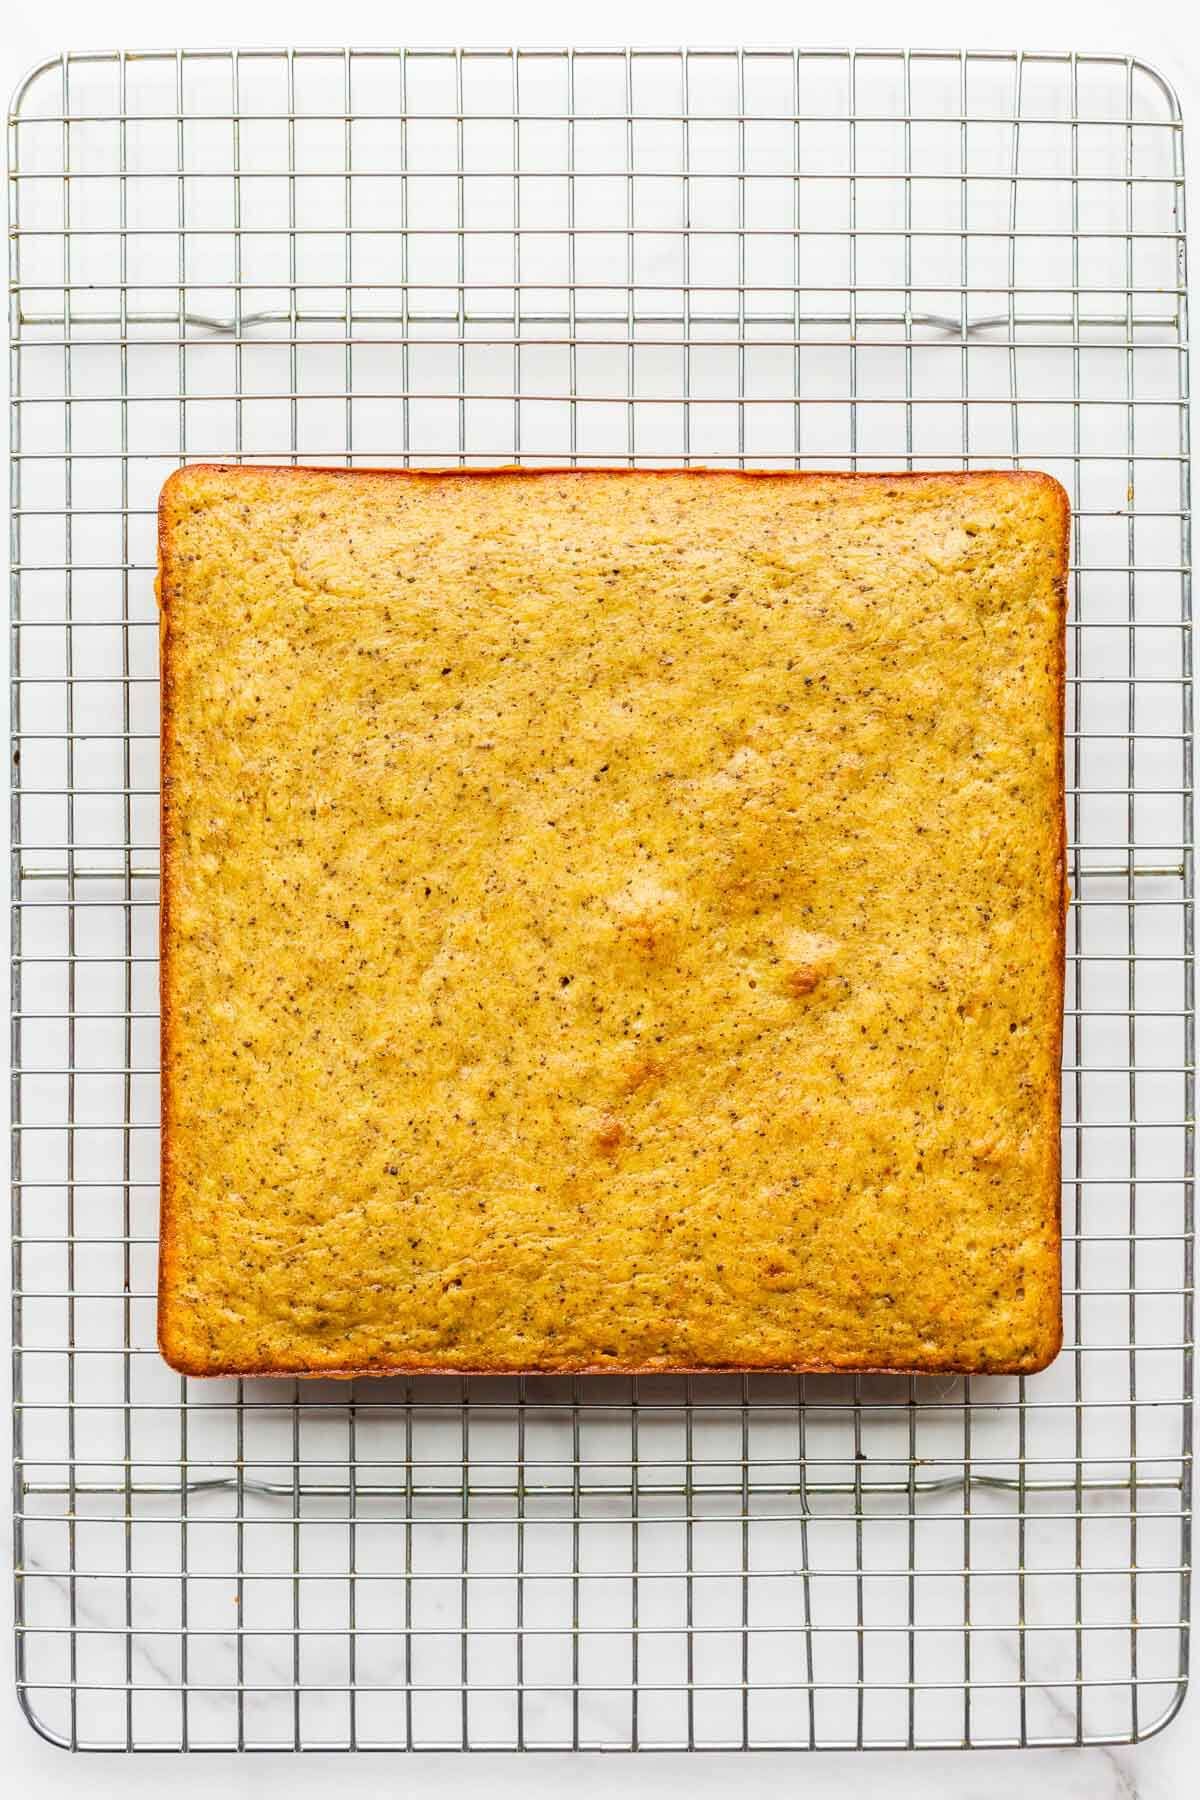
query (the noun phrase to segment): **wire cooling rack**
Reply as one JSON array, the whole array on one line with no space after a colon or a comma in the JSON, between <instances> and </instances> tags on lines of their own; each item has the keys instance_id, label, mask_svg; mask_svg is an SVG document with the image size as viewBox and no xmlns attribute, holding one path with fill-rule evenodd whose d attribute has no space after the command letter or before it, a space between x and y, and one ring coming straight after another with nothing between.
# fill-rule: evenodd
<instances>
[{"instance_id":1,"label":"wire cooling rack","mask_svg":"<svg viewBox=\"0 0 1200 1800\"><path fill-rule=\"evenodd\" d=\"M71 1747L795 1747L1131 1741L1170 1719L1185 1687L1189 1560L1193 1119L1191 703L1182 128L1170 87L1136 60L1082 55L779 52L337 51L64 55L26 79L9 126L12 218L16 1542L18 1687L38 1730ZM181 1382L155 1353L157 710L154 502L181 459L232 458L407 465L575 462L841 468L1040 466L1062 477L1075 505L1067 734L1071 875L1064 1098L1065 1350L1036 1378L425 1379L355 1383Z\"/></svg>"}]
</instances>

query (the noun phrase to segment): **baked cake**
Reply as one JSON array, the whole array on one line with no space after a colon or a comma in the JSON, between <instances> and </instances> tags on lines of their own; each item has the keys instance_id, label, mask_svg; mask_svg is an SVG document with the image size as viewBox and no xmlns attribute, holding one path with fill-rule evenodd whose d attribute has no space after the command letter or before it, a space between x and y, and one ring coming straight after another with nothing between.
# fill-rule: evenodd
<instances>
[{"instance_id":1,"label":"baked cake","mask_svg":"<svg viewBox=\"0 0 1200 1800\"><path fill-rule=\"evenodd\" d=\"M1069 509L1060 485L1040 473L861 475L597 471L381 472L195 465L173 475L161 494L163 1163L160 1343L171 1366L191 1374L723 1370L1036 1371L1060 1346L1059 1076L1064 935L1063 652Z\"/></svg>"}]
</instances>

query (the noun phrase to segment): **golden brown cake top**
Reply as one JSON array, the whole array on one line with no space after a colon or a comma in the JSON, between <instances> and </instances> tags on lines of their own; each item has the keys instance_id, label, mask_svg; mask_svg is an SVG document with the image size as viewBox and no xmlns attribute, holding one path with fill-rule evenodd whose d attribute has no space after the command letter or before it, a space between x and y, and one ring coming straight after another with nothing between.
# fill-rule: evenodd
<instances>
[{"instance_id":1,"label":"golden brown cake top","mask_svg":"<svg viewBox=\"0 0 1200 1800\"><path fill-rule=\"evenodd\" d=\"M1058 1112L1063 896L1061 725L1066 499L1043 475L824 476L595 472L394 474L192 467L168 481L161 508L164 633L164 1236L160 1328L168 1358L193 1372L726 1367L1024 1369L1045 1363L1059 1339Z\"/></svg>"}]
</instances>

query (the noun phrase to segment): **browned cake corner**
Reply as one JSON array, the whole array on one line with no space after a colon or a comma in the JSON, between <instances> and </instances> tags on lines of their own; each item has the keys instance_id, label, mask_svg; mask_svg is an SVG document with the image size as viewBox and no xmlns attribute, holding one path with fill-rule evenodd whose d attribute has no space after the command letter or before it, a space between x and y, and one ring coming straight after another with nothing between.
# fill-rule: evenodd
<instances>
[{"instance_id":1,"label":"browned cake corner","mask_svg":"<svg viewBox=\"0 0 1200 1800\"><path fill-rule=\"evenodd\" d=\"M193 466L171 477L161 495L163 1176L159 1335L166 1360L187 1374L716 1369L1035 1371L1061 1343L1059 1181L1061 994L1064 950L1063 649L1069 510L1061 487L1043 474L828 475L594 471L404 473Z\"/></svg>"}]
</instances>

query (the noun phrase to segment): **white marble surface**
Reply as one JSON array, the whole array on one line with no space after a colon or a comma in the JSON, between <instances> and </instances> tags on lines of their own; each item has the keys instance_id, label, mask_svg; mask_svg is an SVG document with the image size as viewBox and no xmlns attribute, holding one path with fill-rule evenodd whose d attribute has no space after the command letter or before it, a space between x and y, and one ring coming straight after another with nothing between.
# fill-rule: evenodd
<instances>
[{"instance_id":1,"label":"white marble surface","mask_svg":"<svg viewBox=\"0 0 1200 1800\"><path fill-rule=\"evenodd\" d=\"M955 1753L832 1753L810 1756L764 1753L748 1757L667 1754L636 1759L590 1755L361 1756L276 1754L200 1757L73 1758L35 1738L8 1693L0 1711L0 1754L18 1789L48 1800L83 1794L161 1795L165 1786L178 1793L244 1795L342 1795L351 1800L400 1793L423 1798L452 1788L457 1800L550 1797L569 1790L584 1800L629 1789L650 1800L704 1800L734 1791L745 1800L770 1800L802 1790L807 1800L836 1800L843 1795L919 1800L941 1793L959 1800L1009 1800L1023 1786L1035 1784L1041 1800L1181 1800L1194 1791L1195 1770L1200 1759L1200 1709L1192 1699L1168 1732L1133 1749Z\"/></svg>"},{"instance_id":2,"label":"white marble surface","mask_svg":"<svg viewBox=\"0 0 1200 1800\"><path fill-rule=\"evenodd\" d=\"M161 1792L163 1784L198 1792L327 1794L334 1783L349 1796L407 1792L420 1797L452 1782L456 1794L559 1794L568 1783L581 1794L606 1794L628 1784L649 1795L724 1794L735 1783L739 1794L778 1794L801 1786L806 1794L927 1795L942 1789L960 1800L1007 1800L1019 1784L1034 1781L1047 1800L1104 1800L1120 1796L1172 1800L1191 1791L1200 1757L1200 1704L1193 1699L1164 1734L1132 1749L1007 1753L757 1755L740 1758L667 1754L633 1760L587 1756L361 1757L267 1754L240 1761L233 1757L73 1758L36 1738L20 1715L6 1677L0 1709L0 1756L23 1790L39 1795ZM961 5L910 0L901 24L893 7L862 0L851 16L833 21L797 19L793 8L745 0L734 17L726 3L616 0L584 23L547 0L512 0L502 10L470 0L447 0L431 21L398 20L394 9L348 0L314 32L279 0L262 0L250 10L232 0L212 0L182 28L147 0L111 0L101 13L77 0L50 0L8 23L1 71L6 89L38 58L63 46L158 45L182 32L189 43L382 42L402 36L412 43L581 42L695 43L820 41L891 44L900 36L914 45L969 43L1132 50L1168 71L1181 93L1188 122L1200 115L1200 64L1194 30L1168 0L1150 0L1135 12L1113 0L1018 0L986 19L965 21Z\"/></svg>"}]
</instances>

